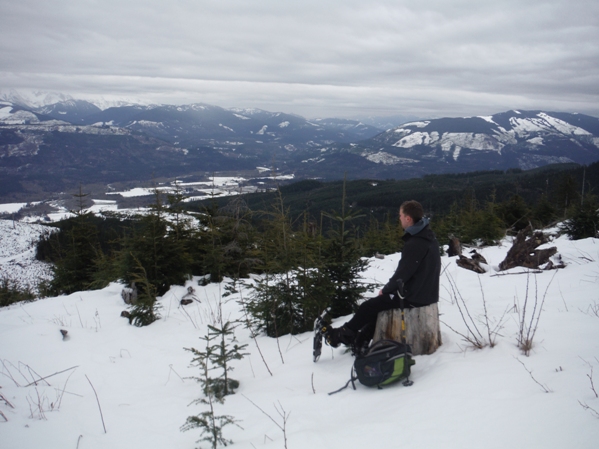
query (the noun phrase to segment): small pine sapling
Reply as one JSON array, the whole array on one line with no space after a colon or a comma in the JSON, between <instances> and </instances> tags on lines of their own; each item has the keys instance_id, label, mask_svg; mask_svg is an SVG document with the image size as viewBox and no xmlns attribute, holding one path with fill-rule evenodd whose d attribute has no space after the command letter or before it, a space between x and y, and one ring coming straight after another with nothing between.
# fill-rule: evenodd
<instances>
[{"instance_id":1,"label":"small pine sapling","mask_svg":"<svg viewBox=\"0 0 599 449\"><path fill-rule=\"evenodd\" d=\"M138 295L137 302L133 307L129 317L129 322L137 326L141 327L149 325L161 317L158 312L159 306L156 300L157 293L156 288L148 279L146 271L138 259L134 258L137 265L137 272L133 275L133 279L138 288Z\"/></svg>"},{"instance_id":2,"label":"small pine sapling","mask_svg":"<svg viewBox=\"0 0 599 449\"><path fill-rule=\"evenodd\" d=\"M212 386L214 394L218 397L223 397L230 394L234 394L235 390L240 385L237 380L230 378L229 374L233 369L230 362L234 360L240 360L246 355L243 351L247 346L247 344L242 345L238 345L234 333L235 325L228 321L219 328L208 324L208 333L209 337L216 339L218 342L211 353L209 358L214 366L219 368L223 371L220 376L213 380Z\"/></svg>"},{"instance_id":3,"label":"small pine sapling","mask_svg":"<svg viewBox=\"0 0 599 449\"><path fill-rule=\"evenodd\" d=\"M209 441L214 449L220 444L225 446L233 442L223 437L223 429L226 425L233 424L239 426L234 418L229 415L215 415L215 403L224 404L225 396L233 393L239 385L239 381L229 378L229 372L233 369L230 364L231 360L241 359L246 354L242 352L247 345L236 345L234 334L234 325L227 321L221 328L209 325L208 334L200 338L206 342L205 351L200 351L194 348L184 348L194 354L192 365L200 367L200 377L194 377L202 386L202 391L205 397L196 400L191 403L208 405L209 409L197 415L187 417L186 423L181 428L182 432L200 427L203 437L198 441ZM210 377L210 373L216 370L222 371L217 378Z\"/></svg>"}]
</instances>

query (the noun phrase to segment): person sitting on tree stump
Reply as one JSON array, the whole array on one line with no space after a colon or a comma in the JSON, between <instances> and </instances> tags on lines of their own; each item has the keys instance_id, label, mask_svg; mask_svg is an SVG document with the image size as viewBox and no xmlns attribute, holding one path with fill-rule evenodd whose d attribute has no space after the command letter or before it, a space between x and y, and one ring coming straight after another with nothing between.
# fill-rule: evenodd
<instances>
[{"instance_id":1,"label":"person sitting on tree stump","mask_svg":"<svg viewBox=\"0 0 599 449\"><path fill-rule=\"evenodd\" d=\"M399 285L404 285L404 308L411 308L422 307L439 302L439 281L441 264L438 241L429 226L429 220L425 218L422 205L416 201L406 201L401 206L399 212L399 219L405 232L403 237L404 245L401 258L395 272L388 282L379 292L378 296L368 299L359 306L355 314L349 321L339 328L333 328L327 323L323 324L322 332L328 345L337 348L341 343L350 347L361 329L363 334L360 338L369 341L374 332L378 313L387 310L400 308L400 299L396 293Z\"/></svg>"}]
</instances>

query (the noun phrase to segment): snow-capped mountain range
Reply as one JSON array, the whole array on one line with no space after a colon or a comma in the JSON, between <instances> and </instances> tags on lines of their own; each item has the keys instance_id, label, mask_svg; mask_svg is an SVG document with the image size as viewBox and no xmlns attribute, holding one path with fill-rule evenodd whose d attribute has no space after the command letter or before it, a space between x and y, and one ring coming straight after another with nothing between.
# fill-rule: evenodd
<instances>
[{"instance_id":1,"label":"snow-capped mountain range","mask_svg":"<svg viewBox=\"0 0 599 449\"><path fill-rule=\"evenodd\" d=\"M395 171L407 170L414 174L439 173L512 168L530 169L553 163L573 163L586 164L599 160L599 119L586 115L555 112L513 110L491 116L460 118L445 118L410 122L386 131L368 140L345 147L338 147L333 150L357 154L375 163L394 167Z\"/></svg>"},{"instance_id":2,"label":"snow-capped mountain range","mask_svg":"<svg viewBox=\"0 0 599 449\"><path fill-rule=\"evenodd\" d=\"M102 96L98 96L87 100L76 100L70 95L59 92L47 91L4 89L0 89L0 100L12 103L30 109L36 109L41 108L59 103L71 101L86 101L101 110L107 109L111 107L118 107L139 104L147 105L150 104L139 99L129 99L120 97L116 99L108 99Z\"/></svg>"},{"instance_id":3,"label":"snow-capped mountain range","mask_svg":"<svg viewBox=\"0 0 599 449\"><path fill-rule=\"evenodd\" d=\"M500 152L507 146L522 143L537 147L543 146L552 138L568 138L587 141L595 146L599 146L599 138L594 136L599 133L599 120L592 120L587 116L554 113L550 115L544 112L529 112L511 111L506 113L485 117L474 117L467 119L445 119L407 123L378 136L375 140L400 148L408 149L418 146L440 147L443 152L449 154L454 160L458 160L462 148L473 150Z\"/></svg>"},{"instance_id":4,"label":"snow-capped mountain range","mask_svg":"<svg viewBox=\"0 0 599 449\"><path fill-rule=\"evenodd\" d=\"M431 173L445 173L514 168L529 169L555 163L587 164L599 160L599 119L587 115L544 111L509 111L485 117L447 118L413 121L385 130L352 120L334 118L309 120L296 115L254 109L226 108L200 103L179 106L130 104L103 109L89 102L55 94L38 95L39 104L62 98L59 102L32 107L31 99L5 95L0 102L0 170L6 182L0 193L34 190L57 191L82 182L107 183L123 180L148 180L155 176L181 176L189 173L234 172L275 166L283 174L294 174L296 179L317 177L325 179L356 178L391 179L409 178Z\"/></svg>"}]
</instances>

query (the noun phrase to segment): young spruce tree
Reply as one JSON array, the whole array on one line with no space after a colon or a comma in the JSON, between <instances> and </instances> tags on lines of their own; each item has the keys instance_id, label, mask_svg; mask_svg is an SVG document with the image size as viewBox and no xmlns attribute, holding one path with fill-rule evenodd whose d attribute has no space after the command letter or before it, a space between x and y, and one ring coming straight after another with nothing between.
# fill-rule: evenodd
<instances>
[{"instance_id":1,"label":"young spruce tree","mask_svg":"<svg viewBox=\"0 0 599 449\"><path fill-rule=\"evenodd\" d=\"M207 410L197 415L189 416L185 424L181 428L182 432L197 428L201 429L202 438L198 441L206 441L210 443L212 448L216 449L218 445L227 445L233 442L224 437L223 432L224 427L231 424L238 425L236 420L231 415L216 415L216 404L224 404L225 396L233 394L235 389L239 386L239 382L231 378L229 374L232 370L231 361L240 359L246 355L243 351L247 345L237 345L234 335L234 324L227 321L219 327L209 325L207 335L200 338L206 342L205 351L200 351L194 348L184 348L194 354L191 365L200 367L200 377L193 377L201 384L204 397L195 400L191 404L201 404L209 406ZM219 371L218 377L211 377L212 371Z\"/></svg>"}]
</instances>

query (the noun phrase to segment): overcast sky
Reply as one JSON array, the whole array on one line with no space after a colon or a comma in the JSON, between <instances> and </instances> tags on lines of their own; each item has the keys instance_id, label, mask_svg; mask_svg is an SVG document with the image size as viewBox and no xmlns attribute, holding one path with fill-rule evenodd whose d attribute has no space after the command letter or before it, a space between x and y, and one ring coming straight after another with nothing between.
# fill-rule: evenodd
<instances>
[{"instance_id":1,"label":"overcast sky","mask_svg":"<svg viewBox=\"0 0 599 449\"><path fill-rule=\"evenodd\" d=\"M13 89L59 91L81 99L99 96L109 99L124 97L153 103L186 104L200 102L226 107L253 107L314 117L351 117L400 114L422 117L485 115L512 109L537 109L586 113L599 117L599 0L583 0L183 0L0 0L0 90Z\"/></svg>"}]
</instances>

